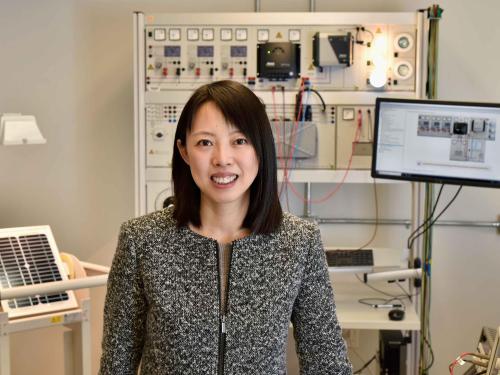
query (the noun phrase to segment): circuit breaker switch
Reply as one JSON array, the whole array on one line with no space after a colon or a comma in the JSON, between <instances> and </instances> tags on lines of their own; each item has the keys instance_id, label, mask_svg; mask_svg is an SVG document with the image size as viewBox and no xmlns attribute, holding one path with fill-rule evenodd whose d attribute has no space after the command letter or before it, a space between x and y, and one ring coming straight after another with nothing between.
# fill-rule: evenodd
<instances>
[{"instance_id":1,"label":"circuit breaker switch","mask_svg":"<svg viewBox=\"0 0 500 375\"><path fill-rule=\"evenodd\" d=\"M164 67L162 71L162 75L166 77L167 75L168 77L168 68Z\"/></svg>"}]
</instances>

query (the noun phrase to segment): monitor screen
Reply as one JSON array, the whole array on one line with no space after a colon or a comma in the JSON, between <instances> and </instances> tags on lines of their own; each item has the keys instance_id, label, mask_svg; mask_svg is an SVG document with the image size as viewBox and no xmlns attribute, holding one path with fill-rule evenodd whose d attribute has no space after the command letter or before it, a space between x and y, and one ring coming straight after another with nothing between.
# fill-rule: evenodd
<instances>
[{"instance_id":1,"label":"monitor screen","mask_svg":"<svg viewBox=\"0 0 500 375\"><path fill-rule=\"evenodd\" d=\"M372 168L372 177L427 182L492 187L500 188L500 142L497 128L500 124L500 104L473 103L423 100L376 98L374 141Z\"/></svg>"}]
</instances>

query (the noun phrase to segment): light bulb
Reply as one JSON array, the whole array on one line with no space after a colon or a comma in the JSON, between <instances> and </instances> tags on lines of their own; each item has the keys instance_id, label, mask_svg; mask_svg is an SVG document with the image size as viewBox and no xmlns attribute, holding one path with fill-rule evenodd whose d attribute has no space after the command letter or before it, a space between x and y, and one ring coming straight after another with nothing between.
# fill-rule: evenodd
<instances>
[{"instance_id":1,"label":"light bulb","mask_svg":"<svg viewBox=\"0 0 500 375\"><path fill-rule=\"evenodd\" d=\"M369 80L370 84L374 87L376 88L380 88L384 86L386 84L387 80L387 74L385 70L386 69L383 69L375 68L370 75Z\"/></svg>"},{"instance_id":2,"label":"light bulb","mask_svg":"<svg viewBox=\"0 0 500 375\"><path fill-rule=\"evenodd\" d=\"M379 53L385 55L385 54L387 50L387 39L384 35L380 30L377 30L374 39L372 43L372 48L376 51L374 52Z\"/></svg>"}]
</instances>

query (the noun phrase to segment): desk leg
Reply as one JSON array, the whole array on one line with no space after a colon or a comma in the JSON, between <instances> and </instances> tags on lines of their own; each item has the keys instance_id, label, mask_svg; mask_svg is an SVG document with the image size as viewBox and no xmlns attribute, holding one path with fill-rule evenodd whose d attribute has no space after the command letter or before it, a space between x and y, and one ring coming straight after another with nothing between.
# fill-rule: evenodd
<instances>
[{"instance_id":1,"label":"desk leg","mask_svg":"<svg viewBox=\"0 0 500 375\"><path fill-rule=\"evenodd\" d=\"M91 375L92 364L91 359L91 352L92 348L91 337L90 308L90 300L80 300L82 311L82 320L80 321L63 325L70 330L64 333L65 363L65 375Z\"/></svg>"},{"instance_id":2,"label":"desk leg","mask_svg":"<svg viewBox=\"0 0 500 375\"><path fill-rule=\"evenodd\" d=\"M74 335L72 326L66 325L66 328L71 328L63 333L64 351L64 375L78 375L75 372L74 346Z\"/></svg>"},{"instance_id":3,"label":"desk leg","mask_svg":"<svg viewBox=\"0 0 500 375\"><path fill-rule=\"evenodd\" d=\"M0 375L10 375L10 339L8 331L7 333L8 319L8 314L0 312Z\"/></svg>"},{"instance_id":4,"label":"desk leg","mask_svg":"<svg viewBox=\"0 0 500 375\"><path fill-rule=\"evenodd\" d=\"M81 325L81 334L82 356L82 375L91 375L92 364L91 355L92 346L91 337L91 332L90 309L90 299L82 300L83 318Z\"/></svg>"}]
</instances>

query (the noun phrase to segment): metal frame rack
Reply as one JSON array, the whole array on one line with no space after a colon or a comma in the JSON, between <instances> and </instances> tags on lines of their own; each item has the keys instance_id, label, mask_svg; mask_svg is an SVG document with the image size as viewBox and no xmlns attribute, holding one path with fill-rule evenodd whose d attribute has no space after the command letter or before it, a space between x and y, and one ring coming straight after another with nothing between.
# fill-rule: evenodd
<instances>
[{"instance_id":1,"label":"metal frame rack","mask_svg":"<svg viewBox=\"0 0 500 375\"><path fill-rule=\"evenodd\" d=\"M70 329L64 333L64 370L66 375L91 375L91 350L92 346L91 339L91 326L90 315L91 302L89 297L78 298L79 306L73 309L14 319L9 319L8 313L0 310L0 375L11 375L10 356L10 335L16 333L51 327L63 326ZM110 268L90 263L80 262L86 272L94 274L91 276L64 281L51 282L37 285L0 289L0 300L5 300L48 293L55 293L70 290L76 290L106 285L109 269Z\"/></svg>"}]
</instances>

